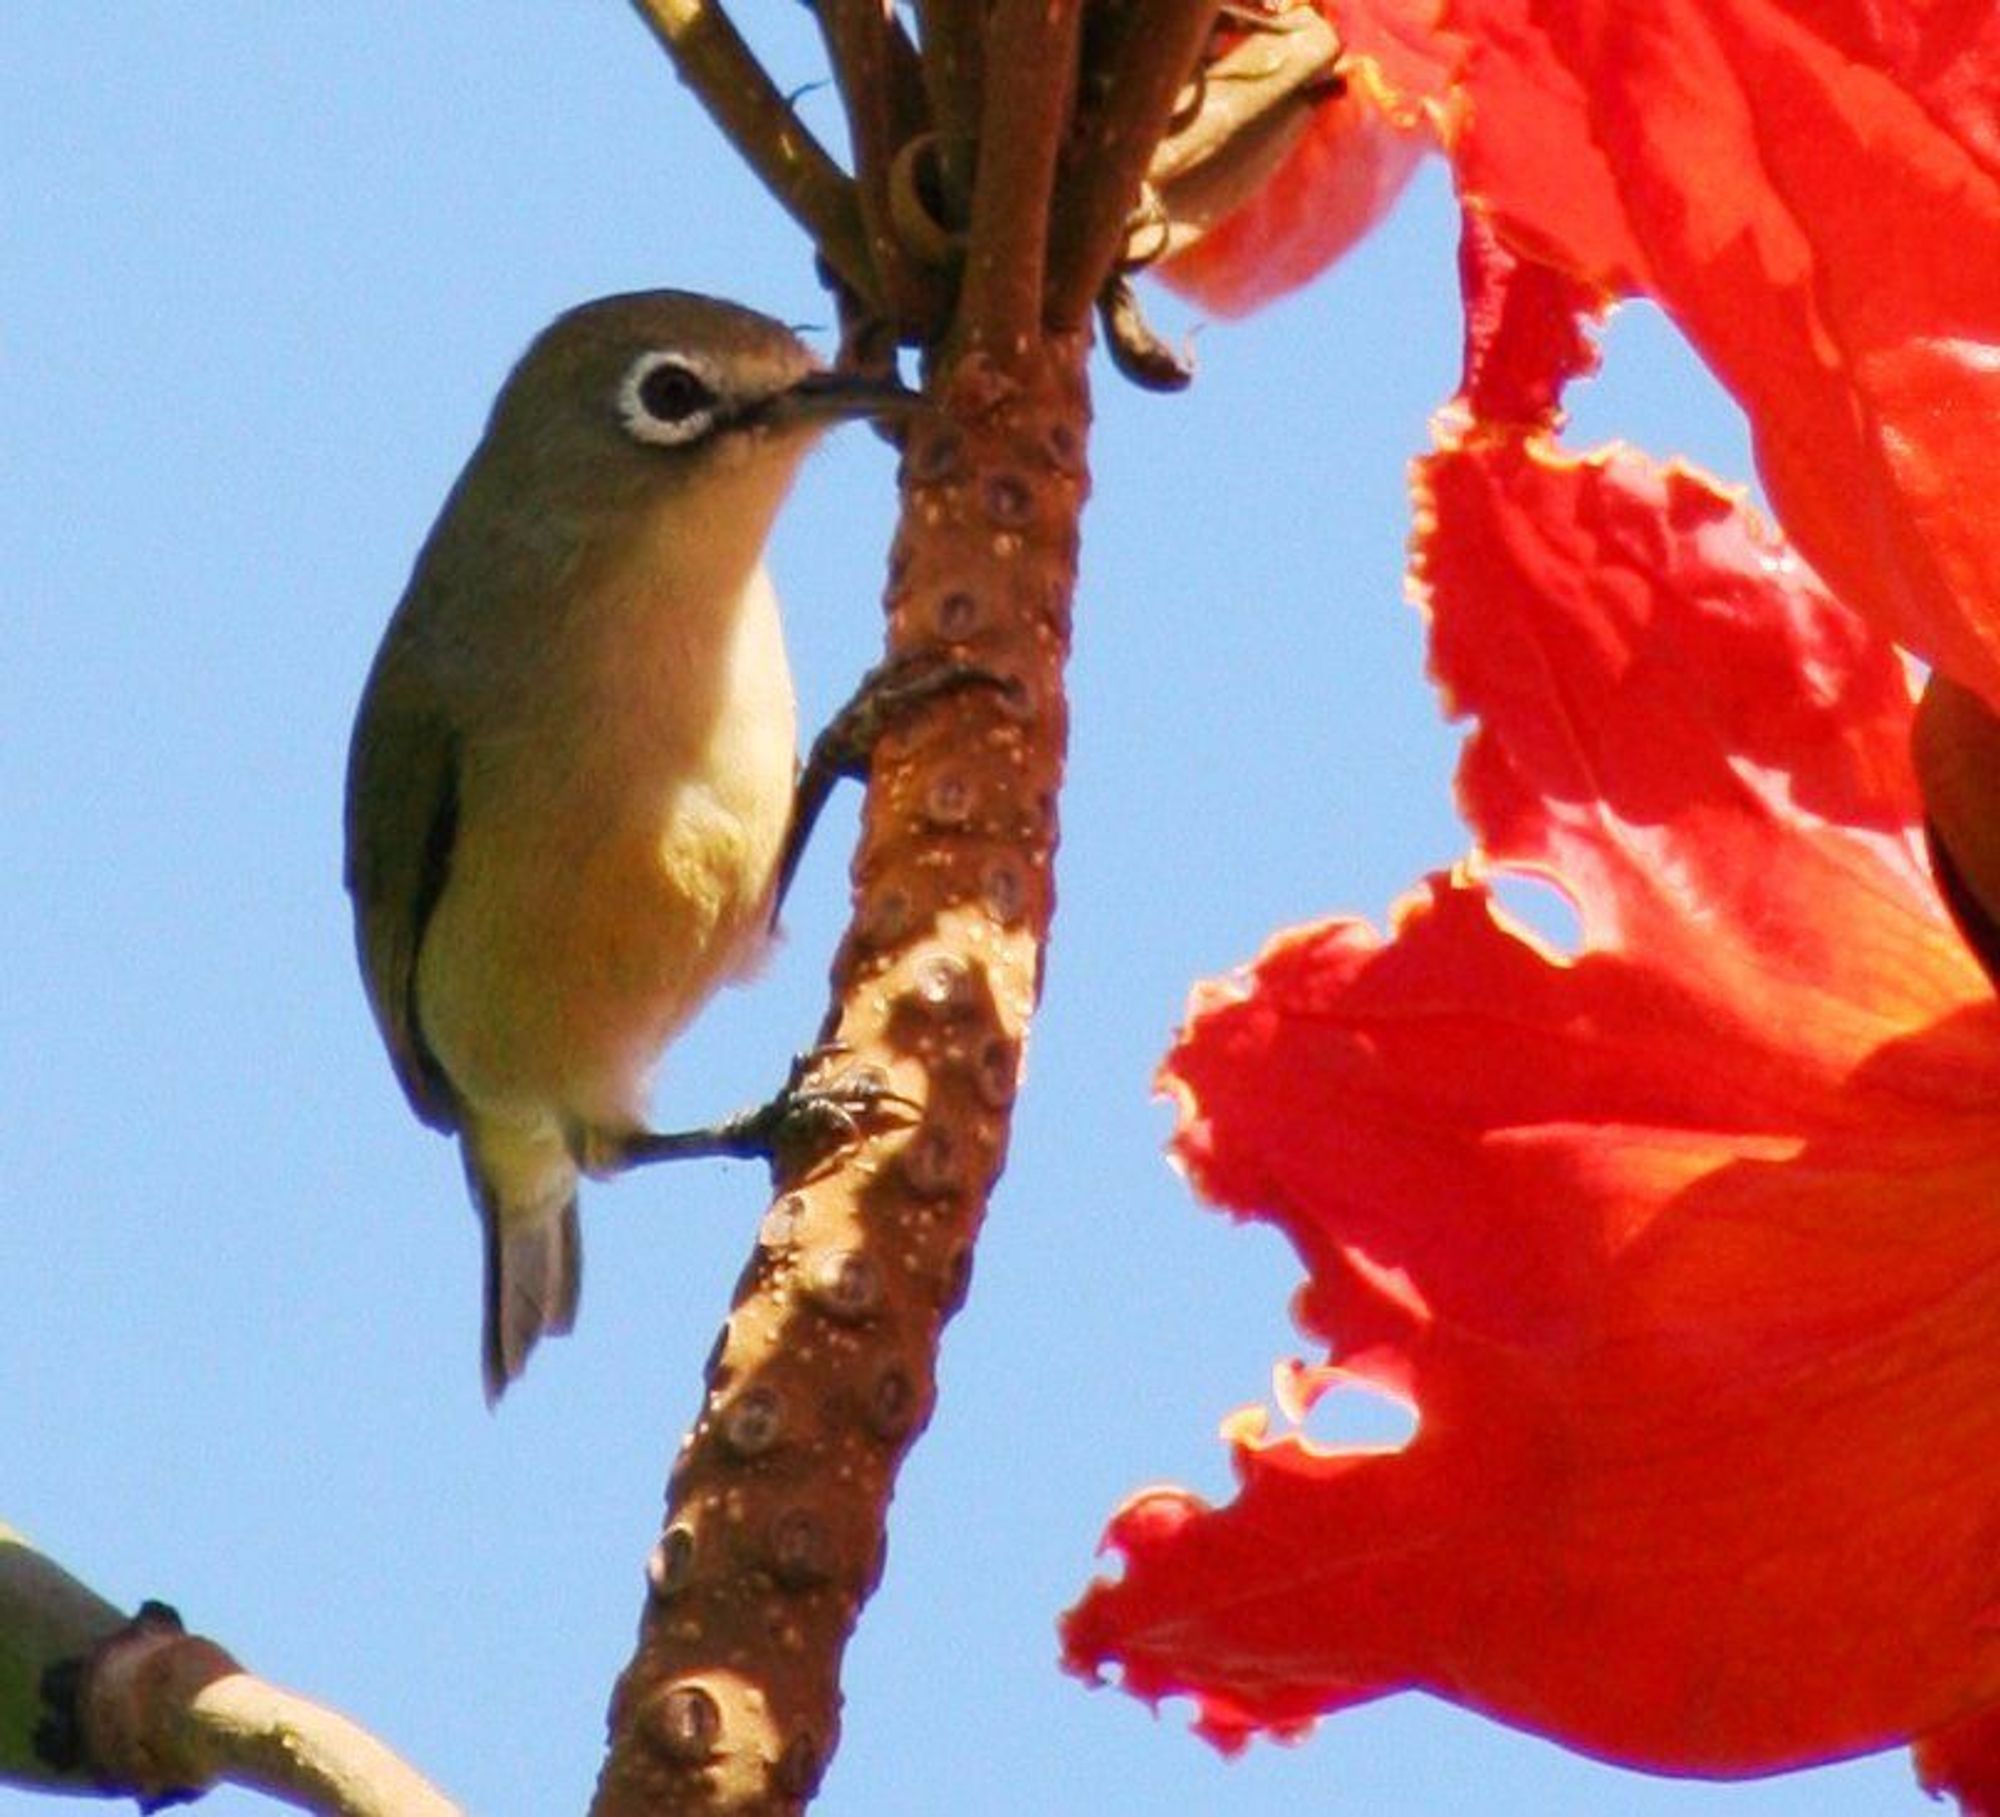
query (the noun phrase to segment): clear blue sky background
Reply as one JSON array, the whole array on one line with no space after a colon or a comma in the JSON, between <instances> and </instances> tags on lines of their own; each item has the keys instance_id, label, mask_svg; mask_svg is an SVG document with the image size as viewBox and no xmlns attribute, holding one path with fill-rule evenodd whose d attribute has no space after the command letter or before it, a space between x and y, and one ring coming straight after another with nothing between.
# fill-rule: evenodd
<instances>
[{"instance_id":1,"label":"clear blue sky background","mask_svg":"<svg viewBox=\"0 0 2000 1817\"><path fill-rule=\"evenodd\" d=\"M606 1691L628 1652L666 1467L764 1198L757 1170L695 1166L589 1193L584 1316L492 1418L477 1390L478 1244L451 1147L409 1119L363 1007L339 877L340 782L350 713L380 629L505 367L545 318L589 294L666 283L733 294L790 320L826 320L799 238L724 153L633 16L615 0L374 0L335 7L6 0L0 33L0 897L6 920L0 1039L2 1517L122 1603L161 1595L260 1670L346 1707L487 1817L580 1810L596 1772ZM1148 1079L1193 980L1248 958L1274 928L1338 909L1372 914L1462 846L1447 792L1455 745L1421 679L1418 621L1400 598L1405 467L1456 375L1455 218L1439 173L1332 279L1250 324L1204 331L1198 387L1165 401L1102 378L1074 671L1074 746L1048 998L970 1306L948 1335L939 1416L904 1473L885 1580L850 1654L846 1738L820 1807L831 1817L966 1813L1881 1813L1924 1808L1900 1755L1745 1788L1635 1779L1412 1696L1341 1717L1305 1745L1221 1762L1184 1723L1056 1672L1054 1618L1085 1581L1103 1518L1149 1480L1227 1491L1217 1420L1265 1393L1298 1270L1280 1241L1197 1209L1160 1156L1168 1118ZM859 433L815 459L775 546L806 714L823 717L875 654L891 458ZM853 821L843 802L797 888L789 944L756 987L721 998L664 1069L660 1118L684 1124L763 1095L820 1018ZM1615 433L1748 477L1741 419L1654 317L1628 310L1610 332L1608 376L1577 395L1578 441ZM786 86L820 72L802 8L750 5Z\"/></svg>"}]
</instances>

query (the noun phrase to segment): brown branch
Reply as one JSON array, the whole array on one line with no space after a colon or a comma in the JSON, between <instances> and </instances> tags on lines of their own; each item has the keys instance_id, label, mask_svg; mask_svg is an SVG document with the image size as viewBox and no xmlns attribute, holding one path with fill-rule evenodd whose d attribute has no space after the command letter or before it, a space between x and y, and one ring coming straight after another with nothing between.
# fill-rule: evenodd
<instances>
[{"instance_id":1,"label":"brown branch","mask_svg":"<svg viewBox=\"0 0 2000 1817\"><path fill-rule=\"evenodd\" d=\"M927 105L914 53L898 22L884 12L882 0L820 0L817 11L835 78L848 117L860 211L874 268L880 275L883 306L889 317L914 335L937 326L944 300L939 276L912 259L898 234L891 199L892 172L900 149L928 132Z\"/></svg>"},{"instance_id":2,"label":"brown branch","mask_svg":"<svg viewBox=\"0 0 2000 1817\"><path fill-rule=\"evenodd\" d=\"M826 1035L919 1110L884 1122L832 1165L789 1184L771 1207L709 1369L707 1397L674 1468L638 1649L613 1696L610 1743L595 1814L797 1812L813 1794L837 1739L841 1653L880 1570L888 1504L902 1458L932 1411L941 1328L963 1299L986 1198L999 1171L1053 903L1051 872L1066 724L1062 684L1085 474L1084 338L1035 338L1005 363L971 351L934 376L934 409L913 420L902 469L904 516L890 567L888 652L891 661L967 660L1013 684L945 695L876 751L854 871L854 919L835 963Z\"/></svg>"},{"instance_id":3,"label":"brown branch","mask_svg":"<svg viewBox=\"0 0 2000 1817\"><path fill-rule=\"evenodd\" d=\"M185 1635L171 1644L173 1651L132 1664L133 1697L144 1700L150 1727L143 1739L146 1763L157 1767L162 1741L171 1736L173 1782L189 1786L236 1785L330 1817L459 1817L459 1809L379 1741L333 1710L237 1669L226 1652Z\"/></svg>"},{"instance_id":4,"label":"brown branch","mask_svg":"<svg viewBox=\"0 0 2000 1817\"><path fill-rule=\"evenodd\" d=\"M984 0L916 0L922 66L937 143L937 174L943 223L948 229L963 230L969 217L977 136L984 85Z\"/></svg>"},{"instance_id":5,"label":"brown branch","mask_svg":"<svg viewBox=\"0 0 2000 1817\"><path fill-rule=\"evenodd\" d=\"M984 86L977 165L971 203L967 257L954 334L955 344L981 349L1003 362L1025 355L1040 336L1044 318L1043 295L1057 159L1075 98L1081 0L994 0L985 39Z\"/></svg>"},{"instance_id":6,"label":"brown branch","mask_svg":"<svg viewBox=\"0 0 2000 1817\"><path fill-rule=\"evenodd\" d=\"M130 1621L34 1549L0 1528L0 1781L50 1790L133 1796L148 1804L232 1783L330 1817L458 1817L457 1808L377 1740L335 1712L247 1674L221 1646L185 1632L171 1609L149 1603Z\"/></svg>"},{"instance_id":7,"label":"brown branch","mask_svg":"<svg viewBox=\"0 0 2000 1817\"><path fill-rule=\"evenodd\" d=\"M632 0L640 15L674 61L678 72L760 180L812 237L819 252L848 288L879 309L882 301L880 279L870 255L855 185L801 122L735 28L719 0Z\"/></svg>"},{"instance_id":8,"label":"brown branch","mask_svg":"<svg viewBox=\"0 0 2000 1817\"><path fill-rule=\"evenodd\" d=\"M1218 12L1217 0L1106 0L1095 13L1075 125L1063 150L1047 276L1047 318L1052 328L1067 330L1082 322L1122 256L1127 228L1149 164L1170 123L1175 101L1197 64Z\"/></svg>"}]
</instances>

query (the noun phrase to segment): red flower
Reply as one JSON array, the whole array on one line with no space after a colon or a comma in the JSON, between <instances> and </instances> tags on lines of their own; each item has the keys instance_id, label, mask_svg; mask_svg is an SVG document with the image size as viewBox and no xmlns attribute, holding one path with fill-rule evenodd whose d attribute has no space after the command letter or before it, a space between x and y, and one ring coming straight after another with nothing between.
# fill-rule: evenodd
<instances>
[{"instance_id":1,"label":"red flower","mask_svg":"<svg viewBox=\"0 0 2000 1817\"><path fill-rule=\"evenodd\" d=\"M1205 1196L1283 1227L1310 1271L1300 1315L1332 1360L1297 1377L1301 1400L1354 1375L1409 1397L1421 1425L1403 1450L1329 1449L1238 1417L1240 1495L1221 1509L1168 1489L1141 1496L1111 1524L1123 1579L1094 1584L1065 1624L1075 1669L1117 1664L1138 1694L1192 1693L1203 1729L1226 1744L1392 1691L1421 1688L1631 1766L1721 1775L1777 1770L1916 1739L1925 1776L1989 1810L2000 1771L2000 1003L1947 920L1923 859L1901 661L1729 493L1626 451L1573 457L1548 439L1560 375L1581 363L1573 283L1496 259L1490 245L1472 261L1478 322L1466 395L1419 474L1417 576L1431 619L1434 672L1452 709L1476 717L1459 780L1476 852L1400 906L1390 939L1345 920L1280 936L1243 979L1202 989L1163 1075L1181 1110L1175 1150ZM1508 919L1487 889L1496 869L1554 881L1580 912L1583 950L1565 958Z\"/></svg>"},{"instance_id":2,"label":"red flower","mask_svg":"<svg viewBox=\"0 0 2000 1817\"><path fill-rule=\"evenodd\" d=\"M1490 213L1504 242L1596 288L1657 298L1751 416L1763 482L1791 538L1848 605L2000 707L2000 497L1991 483L1993 424L2000 419L2000 7L1904 0L1660 0L1642 7L1618 0L1340 0L1328 8L1356 66L1381 79L1395 118L1426 107L1444 140L1465 198ZM1280 254L1248 232L1204 248L1203 286L1239 309L1304 279L1295 235ZM1261 209L1294 221L1348 210L1354 181L1337 148L1279 173Z\"/></svg>"}]
</instances>

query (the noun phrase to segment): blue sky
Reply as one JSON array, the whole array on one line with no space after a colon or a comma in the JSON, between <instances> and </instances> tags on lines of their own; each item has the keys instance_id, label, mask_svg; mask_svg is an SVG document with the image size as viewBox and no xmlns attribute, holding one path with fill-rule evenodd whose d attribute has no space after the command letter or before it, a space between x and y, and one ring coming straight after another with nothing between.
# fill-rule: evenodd
<instances>
[{"instance_id":1,"label":"blue sky","mask_svg":"<svg viewBox=\"0 0 2000 1817\"><path fill-rule=\"evenodd\" d=\"M346 1708L487 1817L582 1809L598 1763L606 1691L628 1652L666 1467L764 1199L758 1171L718 1163L589 1192L583 1319L491 1417L477 1387L477 1238L451 1147L410 1120L366 1015L338 878L341 766L360 679L416 549L508 363L548 316L592 294L664 283L725 293L798 322L828 319L800 239L726 155L632 14L614 0L370 0L337 8L11 0L0 14L0 860L10 983L0 1001L0 1266L14 1303L0 1330L2 1518L120 1602L161 1596L259 1670ZM1101 1522L1125 1494L1159 1479L1227 1493L1217 1421L1267 1391L1298 1269L1278 1239L1198 1210L1160 1155L1168 1119L1148 1080L1193 981L1247 959L1276 928L1334 911L1373 915L1462 846L1447 786L1455 746L1422 679L1419 623L1401 598L1405 468L1457 372L1454 212L1436 171L1335 276L1250 324L1205 327L1198 386L1177 401L1136 394L1103 370L1073 674L1073 749L1047 1001L969 1306L948 1334L939 1414L903 1474L884 1581L849 1655L845 1741L818 1808L833 1817L1006 1813L1881 1813L1925 1808L1900 1755L1746 1787L1623 1776L1420 1698L1391 1700L1226 1764L1164 1714L1059 1675L1053 1621L1089 1575ZM805 717L823 719L879 650L876 596L893 501L888 452L858 433L816 455L774 545ZM852 802L840 803L795 889L787 944L754 988L719 998L663 1068L659 1119L679 1126L763 1096L817 1023L843 909ZM1748 478L1742 421L1655 316L1628 310L1609 332L1607 376L1576 394L1576 443L1616 433ZM750 6L787 88L819 72L802 8Z\"/></svg>"}]
</instances>

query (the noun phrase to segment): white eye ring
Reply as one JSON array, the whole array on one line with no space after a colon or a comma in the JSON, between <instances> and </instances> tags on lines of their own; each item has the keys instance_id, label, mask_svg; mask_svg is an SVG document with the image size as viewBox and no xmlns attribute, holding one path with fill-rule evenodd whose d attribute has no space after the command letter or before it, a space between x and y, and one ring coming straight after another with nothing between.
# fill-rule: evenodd
<instances>
[{"instance_id":1,"label":"white eye ring","mask_svg":"<svg viewBox=\"0 0 2000 1817\"><path fill-rule=\"evenodd\" d=\"M635 440L659 446L683 446L705 437L715 426L721 393L714 368L700 356L677 351L651 350L639 356L628 369L618 391L618 408L625 429Z\"/></svg>"}]
</instances>

